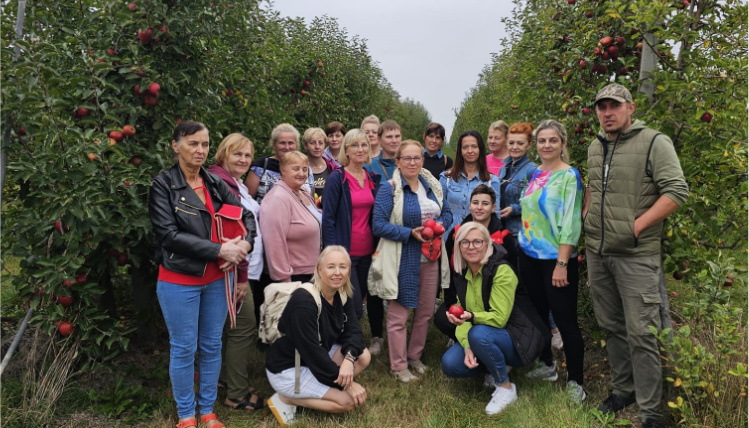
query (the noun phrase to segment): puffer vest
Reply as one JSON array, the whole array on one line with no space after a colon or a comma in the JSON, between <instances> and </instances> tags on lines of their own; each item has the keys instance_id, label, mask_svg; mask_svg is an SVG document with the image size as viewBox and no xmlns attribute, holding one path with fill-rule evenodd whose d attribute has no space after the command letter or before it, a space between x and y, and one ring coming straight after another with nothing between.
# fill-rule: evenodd
<instances>
[{"instance_id":1,"label":"puffer vest","mask_svg":"<svg viewBox=\"0 0 749 428\"><path fill-rule=\"evenodd\" d=\"M615 141L607 141L602 135L591 143L588 153L588 170L591 198L589 208L584 223L587 249L602 255L645 255L660 254L660 242L662 230L662 222L646 229L636 238L634 234L634 221L651 207L660 196L647 165L652 145L656 137L668 139L666 136L644 126L641 121L637 121ZM606 165L607 151L612 152ZM608 168L608 175L604 174Z\"/></svg>"}]
</instances>

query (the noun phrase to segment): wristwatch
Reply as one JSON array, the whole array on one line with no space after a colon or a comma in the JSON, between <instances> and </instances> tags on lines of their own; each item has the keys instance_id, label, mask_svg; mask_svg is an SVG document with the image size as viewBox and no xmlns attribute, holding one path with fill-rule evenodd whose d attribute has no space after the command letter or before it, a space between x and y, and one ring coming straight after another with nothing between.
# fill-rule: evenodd
<instances>
[{"instance_id":1,"label":"wristwatch","mask_svg":"<svg viewBox=\"0 0 749 428\"><path fill-rule=\"evenodd\" d=\"M562 267L566 267L568 266L568 262L562 260L558 260L556 261L557 265L558 265Z\"/></svg>"},{"instance_id":2,"label":"wristwatch","mask_svg":"<svg viewBox=\"0 0 749 428\"><path fill-rule=\"evenodd\" d=\"M344 358L347 359L353 363L357 361L358 359L359 358L352 355L351 351L348 351L345 356Z\"/></svg>"}]
</instances>

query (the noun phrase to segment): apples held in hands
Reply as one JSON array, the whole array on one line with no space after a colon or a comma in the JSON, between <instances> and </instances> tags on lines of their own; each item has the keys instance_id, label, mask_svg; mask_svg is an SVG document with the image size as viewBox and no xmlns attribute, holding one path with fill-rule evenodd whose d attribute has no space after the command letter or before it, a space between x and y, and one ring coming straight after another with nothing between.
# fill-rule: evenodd
<instances>
[{"instance_id":1,"label":"apples held in hands","mask_svg":"<svg viewBox=\"0 0 749 428\"><path fill-rule=\"evenodd\" d=\"M454 304L448 309L448 313L458 318L465 312L463 308L456 304Z\"/></svg>"},{"instance_id":2,"label":"apples held in hands","mask_svg":"<svg viewBox=\"0 0 749 428\"><path fill-rule=\"evenodd\" d=\"M436 225L437 224L435 220L431 219L429 219L425 221L423 225L425 228L434 229L434 228Z\"/></svg>"},{"instance_id":3,"label":"apples held in hands","mask_svg":"<svg viewBox=\"0 0 749 428\"><path fill-rule=\"evenodd\" d=\"M423 239L428 241L433 239L435 234L434 235L434 231L432 228L424 227L421 231L421 236Z\"/></svg>"}]
</instances>

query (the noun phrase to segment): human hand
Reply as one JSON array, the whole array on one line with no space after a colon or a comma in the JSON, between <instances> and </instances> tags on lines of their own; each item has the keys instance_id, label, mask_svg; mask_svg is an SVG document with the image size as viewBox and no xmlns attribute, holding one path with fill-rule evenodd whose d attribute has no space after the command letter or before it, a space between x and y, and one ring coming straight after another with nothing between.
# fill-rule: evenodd
<instances>
[{"instance_id":1,"label":"human hand","mask_svg":"<svg viewBox=\"0 0 749 428\"><path fill-rule=\"evenodd\" d=\"M366 390L359 383L355 382L351 382L351 385L343 390L348 393L352 398L356 407L362 406L365 402L367 398Z\"/></svg>"},{"instance_id":2,"label":"human hand","mask_svg":"<svg viewBox=\"0 0 749 428\"><path fill-rule=\"evenodd\" d=\"M345 389L351 386L353 382L354 363L349 360L345 359L341 363L339 370L339 375L335 382L335 383L339 385Z\"/></svg>"},{"instance_id":3,"label":"human hand","mask_svg":"<svg viewBox=\"0 0 749 428\"><path fill-rule=\"evenodd\" d=\"M461 319L464 314L461 314L461 318L456 317L448 312L447 310L446 312L448 321L457 326L458 326L462 325L465 321Z\"/></svg>"},{"instance_id":4,"label":"human hand","mask_svg":"<svg viewBox=\"0 0 749 428\"><path fill-rule=\"evenodd\" d=\"M423 243L428 241L424 239L421 235L421 231L425 228L421 226L411 230L411 236L415 238L418 241Z\"/></svg>"},{"instance_id":5,"label":"human hand","mask_svg":"<svg viewBox=\"0 0 749 428\"><path fill-rule=\"evenodd\" d=\"M500 216L501 218L505 218L509 217L512 213L512 207L507 207L505 208L500 210Z\"/></svg>"},{"instance_id":6,"label":"human hand","mask_svg":"<svg viewBox=\"0 0 749 428\"><path fill-rule=\"evenodd\" d=\"M466 349L465 350L464 364L467 368L472 369L478 367L478 361L477 359L470 348Z\"/></svg>"},{"instance_id":7,"label":"human hand","mask_svg":"<svg viewBox=\"0 0 749 428\"><path fill-rule=\"evenodd\" d=\"M238 283L236 286L235 298L236 302L240 302L243 301L247 294L248 289L249 285L249 282L241 282L243 283Z\"/></svg>"},{"instance_id":8,"label":"human hand","mask_svg":"<svg viewBox=\"0 0 749 428\"><path fill-rule=\"evenodd\" d=\"M567 266L563 267L557 264L553 272L552 279L552 285L555 287L565 287L569 285L567 277Z\"/></svg>"},{"instance_id":9,"label":"human hand","mask_svg":"<svg viewBox=\"0 0 749 428\"><path fill-rule=\"evenodd\" d=\"M241 244L242 242L249 244L240 237L238 237L231 239L227 238L223 238L223 243L221 246L218 257L226 262L222 264L222 269L226 270L225 267L227 263L232 267L242 262L247 255L247 245Z\"/></svg>"}]
</instances>

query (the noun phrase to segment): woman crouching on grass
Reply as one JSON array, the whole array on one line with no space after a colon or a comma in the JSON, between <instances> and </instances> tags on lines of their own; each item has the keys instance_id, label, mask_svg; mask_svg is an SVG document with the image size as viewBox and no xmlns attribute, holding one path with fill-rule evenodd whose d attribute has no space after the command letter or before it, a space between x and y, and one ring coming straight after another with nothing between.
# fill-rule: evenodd
<instances>
[{"instance_id":1,"label":"woman crouching on grass","mask_svg":"<svg viewBox=\"0 0 749 428\"><path fill-rule=\"evenodd\" d=\"M507 252L502 245L491 242L490 234L484 226L475 222L469 222L462 225L456 235L455 241L459 250L454 253L454 281L458 300L465 311L458 317L448 313L448 320L457 326L456 335L458 342L448 349L442 358L442 370L448 377L472 377L487 371L494 377L495 390L485 410L490 415L498 413L517 399L516 386L509 380L507 366L518 367L526 366L535 360L550 340L550 333L533 307L507 258Z\"/></svg>"},{"instance_id":2,"label":"woman crouching on grass","mask_svg":"<svg viewBox=\"0 0 749 428\"><path fill-rule=\"evenodd\" d=\"M273 343L267 353L266 370L270 384L276 392L268 401L268 405L282 426L294 422L296 407L300 406L331 413L347 412L363 405L367 397L365 389L353 379L370 364L371 357L364 345L363 335L354 310L353 289L350 280L351 261L344 247L333 245L324 249L318 259L314 273L314 288L320 293L321 309L318 317L318 305L314 296L304 289L299 289L292 294L281 316L277 329L284 335ZM295 349L299 352L302 363L299 382L299 391L295 394Z\"/></svg>"}]
</instances>

